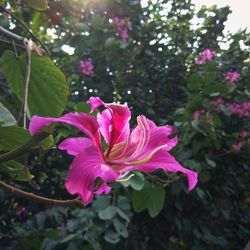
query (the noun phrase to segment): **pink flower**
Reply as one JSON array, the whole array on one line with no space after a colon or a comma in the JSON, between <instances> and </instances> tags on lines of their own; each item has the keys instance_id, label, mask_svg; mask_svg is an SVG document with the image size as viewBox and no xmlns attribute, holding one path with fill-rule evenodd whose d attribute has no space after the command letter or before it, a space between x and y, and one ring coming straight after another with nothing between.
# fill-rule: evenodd
<instances>
[{"instance_id":1,"label":"pink flower","mask_svg":"<svg viewBox=\"0 0 250 250\"><path fill-rule=\"evenodd\" d=\"M193 115L193 120L198 120L200 117L205 111L206 110L198 110L194 112Z\"/></svg>"},{"instance_id":2,"label":"pink flower","mask_svg":"<svg viewBox=\"0 0 250 250\"><path fill-rule=\"evenodd\" d=\"M119 19L118 17L114 17L112 20L112 21L115 25L117 29L118 34L119 33L122 43L126 43L126 42L128 38L128 27L126 27L126 19Z\"/></svg>"},{"instance_id":3,"label":"pink flower","mask_svg":"<svg viewBox=\"0 0 250 250\"><path fill-rule=\"evenodd\" d=\"M232 145L232 150L236 152L240 151L243 146L243 143L241 142L239 142Z\"/></svg>"},{"instance_id":4,"label":"pink flower","mask_svg":"<svg viewBox=\"0 0 250 250\"><path fill-rule=\"evenodd\" d=\"M93 72L94 66L92 62L90 61L80 61L80 70L82 74L86 76L93 77Z\"/></svg>"},{"instance_id":5,"label":"pink flower","mask_svg":"<svg viewBox=\"0 0 250 250\"><path fill-rule=\"evenodd\" d=\"M236 103L232 103L229 107L232 113L236 115L240 118L245 117L249 117L250 115L250 102L245 102L241 104Z\"/></svg>"},{"instance_id":6,"label":"pink flower","mask_svg":"<svg viewBox=\"0 0 250 250\"><path fill-rule=\"evenodd\" d=\"M98 113L97 118L85 113L68 113L59 118L50 118L33 116L30 123L29 131L33 135L40 131L44 127L56 122L62 122L73 126L85 133L87 137L67 138L59 145L59 149L66 150L68 154L75 156L66 179L65 184L66 188L71 195L78 194L85 205L93 199L94 194L109 193L111 188L107 184L120 180L129 174L130 171L137 170L144 172L151 172L160 168L172 172L182 172L187 176L188 182L188 189L191 190L197 185L197 173L182 167L168 151L172 149L177 143L177 137L171 139L167 137L173 132L173 128L168 125L159 127L152 121L141 115L137 117L137 125L134 129L130 130L129 122L131 115L129 108L127 106L114 103L105 103L98 97L92 97L87 101L91 106L91 113L100 106L104 107L103 111ZM101 141L101 134L109 147L104 151ZM102 183L98 186L96 186L97 181Z\"/></svg>"},{"instance_id":7,"label":"pink flower","mask_svg":"<svg viewBox=\"0 0 250 250\"><path fill-rule=\"evenodd\" d=\"M195 62L195 64L199 64L197 65L203 64L207 61L211 61L213 58L215 54L214 52L209 49L205 49L205 50L201 52L201 56L200 54Z\"/></svg>"},{"instance_id":8,"label":"pink flower","mask_svg":"<svg viewBox=\"0 0 250 250\"><path fill-rule=\"evenodd\" d=\"M237 71L233 71L235 72L227 72L225 79L231 83L233 83L239 79L240 75Z\"/></svg>"},{"instance_id":9,"label":"pink flower","mask_svg":"<svg viewBox=\"0 0 250 250\"><path fill-rule=\"evenodd\" d=\"M122 43L126 43L126 42L128 38L128 29L126 28L124 28L121 32L120 34Z\"/></svg>"},{"instance_id":10,"label":"pink flower","mask_svg":"<svg viewBox=\"0 0 250 250\"><path fill-rule=\"evenodd\" d=\"M217 110L223 112L221 105L225 104L224 103L224 100L222 98L218 98L211 103L211 104L217 108Z\"/></svg>"},{"instance_id":11,"label":"pink flower","mask_svg":"<svg viewBox=\"0 0 250 250\"><path fill-rule=\"evenodd\" d=\"M220 106L220 105L224 104L224 100L222 98L218 98L212 102L212 105L216 106Z\"/></svg>"},{"instance_id":12,"label":"pink flower","mask_svg":"<svg viewBox=\"0 0 250 250\"><path fill-rule=\"evenodd\" d=\"M249 133L250 132L245 131L241 131L239 135L239 136L243 138L248 137Z\"/></svg>"}]
</instances>

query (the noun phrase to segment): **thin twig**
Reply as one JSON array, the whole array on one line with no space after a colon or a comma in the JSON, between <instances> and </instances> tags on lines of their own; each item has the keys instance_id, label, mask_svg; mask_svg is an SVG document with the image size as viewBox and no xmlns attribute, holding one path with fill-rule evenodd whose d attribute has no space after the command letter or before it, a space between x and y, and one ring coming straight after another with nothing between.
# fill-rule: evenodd
<instances>
[{"instance_id":1,"label":"thin twig","mask_svg":"<svg viewBox=\"0 0 250 250\"><path fill-rule=\"evenodd\" d=\"M0 26L0 34L7 38L8 39L12 40L11 41L13 40L19 44L22 44L24 40L24 37L18 35Z\"/></svg>"},{"instance_id":2,"label":"thin twig","mask_svg":"<svg viewBox=\"0 0 250 250\"><path fill-rule=\"evenodd\" d=\"M26 130L27 122L27 118L28 100L28 94L30 78L31 68L31 57L32 51L34 47L34 44L31 39L29 40L25 39L24 42L26 49L26 70L25 81L24 98L23 119L23 126Z\"/></svg>"},{"instance_id":3,"label":"thin twig","mask_svg":"<svg viewBox=\"0 0 250 250\"><path fill-rule=\"evenodd\" d=\"M15 41L12 40L11 42L13 47L16 59L17 61L19 57L17 52L16 45Z\"/></svg>"},{"instance_id":4,"label":"thin twig","mask_svg":"<svg viewBox=\"0 0 250 250\"><path fill-rule=\"evenodd\" d=\"M11 193L16 196L22 197L29 200L48 205L57 206L74 206L78 205L83 206L83 205L79 199L79 198L74 199L70 200L58 200L52 199L45 197L33 194L33 193L26 192L20 189L14 187L4 182L0 181L0 188L1 188L6 191Z\"/></svg>"},{"instance_id":5,"label":"thin twig","mask_svg":"<svg viewBox=\"0 0 250 250\"><path fill-rule=\"evenodd\" d=\"M15 45L21 47L25 49L24 42L25 40L29 40L27 38L20 36L0 26L0 35L4 36L5 38L9 39L9 42L5 40L0 39L0 41L1 41L13 44L12 43L12 41L15 41ZM33 49L36 54L40 56L44 55L45 53L45 51L41 48L39 47L35 44L33 44Z\"/></svg>"},{"instance_id":6,"label":"thin twig","mask_svg":"<svg viewBox=\"0 0 250 250\"><path fill-rule=\"evenodd\" d=\"M48 55L49 56L50 56L50 52L46 46L37 36L33 34L27 26L24 21L23 21L8 10L4 7L5 6L0 5L0 10L7 13L14 19L19 23L20 23L22 27L23 27L25 31L29 33L32 38L36 41L41 44L41 45Z\"/></svg>"}]
</instances>

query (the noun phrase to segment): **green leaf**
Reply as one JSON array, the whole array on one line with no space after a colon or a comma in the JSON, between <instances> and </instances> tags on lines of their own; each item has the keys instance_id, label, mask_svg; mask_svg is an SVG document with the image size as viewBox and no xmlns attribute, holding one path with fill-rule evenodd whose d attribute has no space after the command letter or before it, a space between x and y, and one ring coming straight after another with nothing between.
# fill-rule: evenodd
<instances>
[{"instance_id":1,"label":"green leaf","mask_svg":"<svg viewBox=\"0 0 250 250\"><path fill-rule=\"evenodd\" d=\"M119 208L123 210L128 211L130 210L130 200L125 196L119 196L117 200L117 204Z\"/></svg>"},{"instance_id":2,"label":"green leaf","mask_svg":"<svg viewBox=\"0 0 250 250\"><path fill-rule=\"evenodd\" d=\"M25 0L25 3L33 8L37 10L44 10L48 9L48 5L47 0Z\"/></svg>"},{"instance_id":3,"label":"green leaf","mask_svg":"<svg viewBox=\"0 0 250 250\"><path fill-rule=\"evenodd\" d=\"M189 80L188 78L188 82L187 86L189 90L192 90L197 89L201 87L201 82L203 81L201 75L197 73L192 75L191 75Z\"/></svg>"},{"instance_id":4,"label":"green leaf","mask_svg":"<svg viewBox=\"0 0 250 250\"><path fill-rule=\"evenodd\" d=\"M0 127L0 142L1 148L2 148L6 151L12 150L22 145L26 142L31 138L31 136L28 131L24 129L19 127L12 126L10 127Z\"/></svg>"},{"instance_id":5,"label":"green leaf","mask_svg":"<svg viewBox=\"0 0 250 250\"><path fill-rule=\"evenodd\" d=\"M141 212L145 209L147 208L149 199L150 199L150 187L151 185L147 182L146 181L144 188L142 190L138 191L134 191L132 197L132 205L135 212Z\"/></svg>"},{"instance_id":6,"label":"green leaf","mask_svg":"<svg viewBox=\"0 0 250 250\"><path fill-rule=\"evenodd\" d=\"M109 206L103 210L99 211L98 214L99 218L103 220L109 220L113 218L116 214L117 212L117 208L112 206Z\"/></svg>"},{"instance_id":7,"label":"green leaf","mask_svg":"<svg viewBox=\"0 0 250 250\"><path fill-rule=\"evenodd\" d=\"M141 172L137 171L133 171L133 176L127 180L123 182L120 183L126 187L130 186L135 190L141 190L143 188L145 179L144 180L144 176Z\"/></svg>"},{"instance_id":8,"label":"green leaf","mask_svg":"<svg viewBox=\"0 0 250 250\"><path fill-rule=\"evenodd\" d=\"M204 92L205 94L209 94L210 95L214 93L221 93L223 91L224 87L222 84L214 84L208 83L205 85Z\"/></svg>"},{"instance_id":9,"label":"green leaf","mask_svg":"<svg viewBox=\"0 0 250 250\"><path fill-rule=\"evenodd\" d=\"M7 128L0 127L0 139L1 137L0 144L1 148L5 151L12 150L8 152L1 155L0 156L0 162L2 162L14 159L28 153L31 149L33 147L40 144L42 141L42 147L46 149L47 143L45 139L49 136L49 133L44 131L41 132L32 137L29 135L28 131L22 128L14 127L5 127ZM44 143L46 145L43 145L43 141Z\"/></svg>"},{"instance_id":10,"label":"green leaf","mask_svg":"<svg viewBox=\"0 0 250 250\"><path fill-rule=\"evenodd\" d=\"M154 186L151 190L150 195L151 193L148 205L148 211L150 216L154 218L155 217L158 215L163 208L165 200L165 190L163 187L159 186Z\"/></svg>"},{"instance_id":11,"label":"green leaf","mask_svg":"<svg viewBox=\"0 0 250 250\"><path fill-rule=\"evenodd\" d=\"M107 48L108 48L114 45L115 43L115 38L113 37L109 37L105 42L104 47Z\"/></svg>"},{"instance_id":12,"label":"green leaf","mask_svg":"<svg viewBox=\"0 0 250 250\"><path fill-rule=\"evenodd\" d=\"M109 206L110 204L110 199L106 196L97 196L95 200L93 201L92 206L93 210L96 212L102 211L103 210Z\"/></svg>"},{"instance_id":13,"label":"green leaf","mask_svg":"<svg viewBox=\"0 0 250 250\"><path fill-rule=\"evenodd\" d=\"M0 104L0 124L5 127L9 126L13 126L16 125L16 121L14 117L6 107L1 103Z\"/></svg>"},{"instance_id":14,"label":"green leaf","mask_svg":"<svg viewBox=\"0 0 250 250\"><path fill-rule=\"evenodd\" d=\"M102 16L98 15L94 15L91 20L91 24L94 29L97 30L102 30L104 22L104 18Z\"/></svg>"},{"instance_id":15,"label":"green leaf","mask_svg":"<svg viewBox=\"0 0 250 250\"><path fill-rule=\"evenodd\" d=\"M163 187L156 185L152 185L148 182L145 182L144 188L142 190L133 192L132 201L133 208L136 212L140 212L147 208L150 216L155 217L159 214L162 209L164 205L165 199L165 190Z\"/></svg>"},{"instance_id":16,"label":"green leaf","mask_svg":"<svg viewBox=\"0 0 250 250\"><path fill-rule=\"evenodd\" d=\"M12 177L10 178L12 178L19 181L27 181L35 177L30 173L31 172L25 173L24 169L24 165L16 161L11 160L11 161L6 162L2 163L0 163L0 171L6 173Z\"/></svg>"},{"instance_id":17,"label":"green leaf","mask_svg":"<svg viewBox=\"0 0 250 250\"><path fill-rule=\"evenodd\" d=\"M31 74L29 88L28 104L30 115L51 116L60 116L64 109L67 98L69 92L69 88L67 83L63 74L53 63L50 58L33 55L31 62ZM2 56L3 66L3 72L8 84L11 89L17 96L22 102L23 99L24 89L25 67L25 54L22 55L19 60L16 60L14 53L10 51L6 51Z\"/></svg>"},{"instance_id":18,"label":"green leaf","mask_svg":"<svg viewBox=\"0 0 250 250\"><path fill-rule=\"evenodd\" d=\"M114 244L120 241L120 235L113 230L109 229L111 230L107 230L104 236L104 239L108 242Z\"/></svg>"},{"instance_id":19,"label":"green leaf","mask_svg":"<svg viewBox=\"0 0 250 250\"><path fill-rule=\"evenodd\" d=\"M216 167L216 162L212 160L207 157L205 158L207 163L212 167L214 167L212 168Z\"/></svg>"},{"instance_id":20,"label":"green leaf","mask_svg":"<svg viewBox=\"0 0 250 250\"><path fill-rule=\"evenodd\" d=\"M0 164L0 170L6 172L16 172L23 171L24 169L24 168L23 164L20 163L12 160L7 162L1 163Z\"/></svg>"},{"instance_id":21,"label":"green leaf","mask_svg":"<svg viewBox=\"0 0 250 250\"><path fill-rule=\"evenodd\" d=\"M89 28L87 24L83 23L76 23L75 26L76 30L80 32L88 32L89 30Z\"/></svg>"},{"instance_id":22,"label":"green leaf","mask_svg":"<svg viewBox=\"0 0 250 250\"><path fill-rule=\"evenodd\" d=\"M118 233L125 238L129 237L128 236L128 232L126 227L119 219L115 218L113 221L113 224L116 231Z\"/></svg>"},{"instance_id":23,"label":"green leaf","mask_svg":"<svg viewBox=\"0 0 250 250\"><path fill-rule=\"evenodd\" d=\"M49 250L56 249L54 248L58 245L58 241L56 241L46 237L45 240L44 238L41 246L41 250Z\"/></svg>"},{"instance_id":24,"label":"green leaf","mask_svg":"<svg viewBox=\"0 0 250 250\"><path fill-rule=\"evenodd\" d=\"M45 140L41 142L41 147L45 150L47 150L51 148L54 144L54 139L52 135L49 135Z\"/></svg>"}]
</instances>

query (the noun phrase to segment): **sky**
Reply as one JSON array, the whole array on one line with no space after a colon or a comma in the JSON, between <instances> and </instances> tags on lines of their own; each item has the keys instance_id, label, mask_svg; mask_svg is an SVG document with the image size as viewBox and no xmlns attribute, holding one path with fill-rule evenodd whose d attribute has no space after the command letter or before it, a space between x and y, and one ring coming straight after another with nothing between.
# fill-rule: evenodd
<instances>
[{"instance_id":1,"label":"sky","mask_svg":"<svg viewBox=\"0 0 250 250\"><path fill-rule=\"evenodd\" d=\"M227 5L231 8L232 12L228 17L228 19L226 23L226 31L235 32L236 32L240 29L244 29L244 28L248 27L248 31L250 32L250 0L193 0L191 1L195 4L198 9L203 5L210 6L215 4L219 6L219 7L223 7Z\"/></svg>"},{"instance_id":2,"label":"sky","mask_svg":"<svg viewBox=\"0 0 250 250\"><path fill-rule=\"evenodd\" d=\"M208 7L216 4L219 7L223 7L227 5L229 6L232 11L232 12L228 17L228 21L224 24L226 25L225 29L226 33L228 31L232 33L234 33L241 29L248 27L248 31L250 32L250 0L192 0L192 1L196 6L197 11L202 5L206 5ZM141 2L142 6L146 6L148 1L149 0L141 0ZM157 0L152 0L153 2L157 2Z\"/></svg>"}]
</instances>

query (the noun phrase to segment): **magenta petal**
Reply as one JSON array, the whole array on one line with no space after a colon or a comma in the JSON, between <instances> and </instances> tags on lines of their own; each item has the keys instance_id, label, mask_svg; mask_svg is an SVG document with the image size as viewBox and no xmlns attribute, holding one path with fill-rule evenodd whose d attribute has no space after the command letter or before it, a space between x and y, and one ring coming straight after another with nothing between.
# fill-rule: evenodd
<instances>
[{"instance_id":1,"label":"magenta petal","mask_svg":"<svg viewBox=\"0 0 250 250\"><path fill-rule=\"evenodd\" d=\"M137 118L138 125L132 132L129 138L128 145L126 145L126 149L121 156L117 149L117 154L112 153L112 159L116 161L114 162L122 164L122 161L127 163L136 162L141 160L145 158L149 155L154 151L155 153L159 149L164 146L167 151L171 150L177 143L177 137L170 139L167 137L173 132L174 128L168 125L164 126L156 126L153 121L149 120L144 116L142 115Z\"/></svg>"},{"instance_id":2,"label":"magenta petal","mask_svg":"<svg viewBox=\"0 0 250 250\"><path fill-rule=\"evenodd\" d=\"M106 183L102 183L102 184L98 190L94 192L96 193L95 194L99 195L100 194L108 194L109 193L111 189Z\"/></svg>"},{"instance_id":3,"label":"magenta petal","mask_svg":"<svg viewBox=\"0 0 250 250\"><path fill-rule=\"evenodd\" d=\"M98 107L104 105L104 102L98 97L90 97L88 101L86 102L89 103L91 106L91 111L90 111L91 113L95 111Z\"/></svg>"},{"instance_id":4,"label":"magenta petal","mask_svg":"<svg viewBox=\"0 0 250 250\"><path fill-rule=\"evenodd\" d=\"M66 150L68 154L76 156L77 155L83 150L87 148L92 146L93 145L93 141L87 138L79 137L77 138L69 138L64 140L58 147L61 150Z\"/></svg>"},{"instance_id":5,"label":"magenta petal","mask_svg":"<svg viewBox=\"0 0 250 250\"><path fill-rule=\"evenodd\" d=\"M107 109L97 114L97 119L100 126L100 131L105 140L109 145L110 141L112 125L112 117L111 112Z\"/></svg>"},{"instance_id":6,"label":"magenta petal","mask_svg":"<svg viewBox=\"0 0 250 250\"><path fill-rule=\"evenodd\" d=\"M85 205L89 203L93 199L95 184L95 180L99 177L102 179L103 183L114 182L118 177L118 173L108 165L105 162L99 148L93 145L93 146L87 148L82 151L75 158L72 163L66 180L65 185L69 193L73 195L76 194L80 195L82 200ZM101 186L102 189L96 191L107 192L107 188Z\"/></svg>"},{"instance_id":7,"label":"magenta petal","mask_svg":"<svg viewBox=\"0 0 250 250\"><path fill-rule=\"evenodd\" d=\"M123 105L114 103L105 103L98 97L91 97L87 102L91 104L91 112L95 110L97 108L102 105L107 109L103 111L98 114L98 120L101 132L104 137L109 145L109 153L115 144L119 143L125 139L129 134L130 132L129 121L131 117L131 113L127 105ZM110 114L107 113L110 112Z\"/></svg>"},{"instance_id":8,"label":"magenta petal","mask_svg":"<svg viewBox=\"0 0 250 250\"><path fill-rule=\"evenodd\" d=\"M195 172L191 170L185 168L180 165L173 156L170 155L165 149L161 149L155 153L149 161L143 164L137 166L131 167L126 167L122 170L125 172L127 171L138 170L144 172L152 172L157 169L162 169L171 172L180 172L186 175L188 180L188 190L191 191L196 185L198 181L198 174Z\"/></svg>"},{"instance_id":9,"label":"magenta petal","mask_svg":"<svg viewBox=\"0 0 250 250\"><path fill-rule=\"evenodd\" d=\"M60 122L68 124L73 126L84 132L87 136L95 141L97 145L101 145L100 141L99 126L97 121L95 118L88 114L82 113L69 113L59 118L51 118L35 116L32 117L29 128L31 135L34 135L42 129L43 127L48 126L52 123L56 122Z\"/></svg>"},{"instance_id":10,"label":"magenta petal","mask_svg":"<svg viewBox=\"0 0 250 250\"><path fill-rule=\"evenodd\" d=\"M110 149L116 144L122 141L129 135L130 131L129 121L131 117L131 113L127 105L114 104L112 103L107 105L108 109L111 110L112 120L111 134L110 145Z\"/></svg>"}]
</instances>

